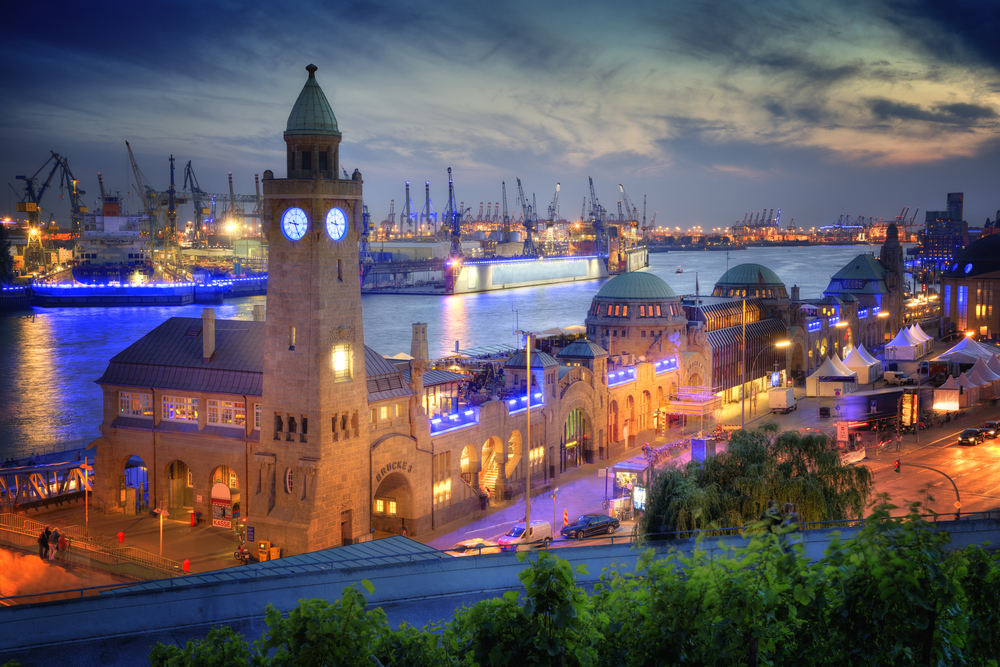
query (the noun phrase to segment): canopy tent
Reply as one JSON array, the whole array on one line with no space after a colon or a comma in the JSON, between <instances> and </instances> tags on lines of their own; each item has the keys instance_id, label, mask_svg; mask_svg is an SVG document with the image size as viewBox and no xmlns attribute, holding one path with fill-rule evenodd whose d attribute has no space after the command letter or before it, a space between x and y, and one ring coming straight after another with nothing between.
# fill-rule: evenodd
<instances>
[{"instance_id":1,"label":"canopy tent","mask_svg":"<svg viewBox=\"0 0 1000 667\"><path fill-rule=\"evenodd\" d=\"M835 351L830 358L831 361L837 369L846 375L849 375L856 372L847 367Z\"/></svg>"},{"instance_id":2,"label":"canopy tent","mask_svg":"<svg viewBox=\"0 0 1000 667\"><path fill-rule=\"evenodd\" d=\"M996 374L1000 376L1000 358L995 356L986 362L988 368Z\"/></svg>"},{"instance_id":3,"label":"canopy tent","mask_svg":"<svg viewBox=\"0 0 1000 667\"><path fill-rule=\"evenodd\" d=\"M960 402L961 407L967 407L977 405L980 401L980 387L968 377L968 373L962 373L957 380L958 385L962 388L962 396L965 400Z\"/></svg>"},{"instance_id":4,"label":"canopy tent","mask_svg":"<svg viewBox=\"0 0 1000 667\"><path fill-rule=\"evenodd\" d=\"M859 384L866 384L875 382L881 374L881 364L877 361L867 361L863 356L858 348L854 348L842 363L848 370L857 374Z\"/></svg>"},{"instance_id":5,"label":"canopy tent","mask_svg":"<svg viewBox=\"0 0 1000 667\"><path fill-rule=\"evenodd\" d=\"M987 380L980 375L974 369L969 372L969 379L980 388L980 401L990 400L994 398L993 385L991 381Z\"/></svg>"},{"instance_id":6,"label":"canopy tent","mask_svg":"<svg viewBox=\"0 0 1000 667\"><path fill-rule=\"evenodd\" d=\"M886 359L901 360L914 360L919 358L926 343L916 341L910 336L905 328L901 328L893 340L884 347Z\"/></svg>"},{"instance_id":7,"label":"canopy tent","mask_svg":"<svg viewBox=\"0 0 1000 667\"><path fill-rule=\"evenodd\" d=\"M414 359L411 355L401 352L390 357L386 357L387 359L399 361L408 361Z\"/></svg>"},{"instance_id":8,"label":"canopy tent","mask_svg":"<svg viewBox=\"0 0 1000 667\"><path fill-rule=\"evenodd\" d=\"M909 328L909 332L914 339L918 341L925 342L930 342L934 340L933 338L925 333L920 325L915 323Z\"/></svg>"},{"instance_id":9,"label":"canopy tent","mask_svg":"<svg viewBox=\"0 0 1000 667\"><path fill-rule=\"evenodd\" d=\"M962 393L962 389L953 376L949 376L945 383L939 387L934 389L933 396L933 406L934 410L943 411L955 411L961 408Z\"/></svg>"},{"instance_id":10,"label":"canopy tent","mask_svg":"<svg viewBox=\"0 0 1000 667\"><path fill-rule=\"evenodd\" d=\"M825 396L834 396L855 391L857 382L857 374L846 367L842 370L834 364L831 358L827 358L819 368L811 375L807 377L806 388L808 397Z\"/></svg>"},{"instance_id":11,"label":"canopy tent","mask_svg":"<svg viewBox=\"0 0 1000 667\"><path fill-rule=\"evenodd\" d=\"M877 363L881 364L881 362L868 352L862 342L857 348L858 351L862 358L869 363Z\"/></svg>"},{"instance_id":12,"label":"canopy tent","mask_svg":"<svg viewBox=\"0 0 1000 667\"><path fill-rule=\"evenodd\" d=\"M992 388L992 394L991 398L1000 398L1000 374L994 372L983 358L978 358L972 369L973 372L985 381L989 382Z\"/></svg>"},{"instance_id":13,"label":"canopy tent","mask_svg":"<svg viewBox=\"0 0 1000 667\"><path fill-rule=\"evenodd\" d=\"M997 351L976 341L969 336L965 336L954 346L946 352L935 358L934 361L942 361L958 363L966 363L970 364L975 363L976 358L982 358L987 361L996 356Z\"/></svg>"}]
</instances>

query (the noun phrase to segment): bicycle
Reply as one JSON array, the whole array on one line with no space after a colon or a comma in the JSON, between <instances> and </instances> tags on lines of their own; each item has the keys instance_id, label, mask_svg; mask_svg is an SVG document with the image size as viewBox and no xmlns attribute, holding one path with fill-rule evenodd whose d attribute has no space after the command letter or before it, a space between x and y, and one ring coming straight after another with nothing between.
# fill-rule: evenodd
<instances>
[{"instance_id":1,"label":"bicycle","mask_svg":"<svg viewBox=\"0 0 1000 667\"><path fill-rule=\"evenodd\" d=\"M605 496L602 506L604 510L608 510L610 508L611 504L611 499Z\"/></svg>"}]
</instances>

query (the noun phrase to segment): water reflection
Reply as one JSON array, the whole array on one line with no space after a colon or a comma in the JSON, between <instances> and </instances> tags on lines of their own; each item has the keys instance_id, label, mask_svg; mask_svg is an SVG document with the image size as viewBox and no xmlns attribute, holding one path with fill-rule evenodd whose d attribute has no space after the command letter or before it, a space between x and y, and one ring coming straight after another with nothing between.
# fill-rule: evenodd
<instances>
[{"instance_id":1,"label":"water reflection","mask_svg":"<svg viewBox=\"0 0 1000 667\"><path fill-rule=\"evenodd\" d=\"M9 381L0 394L0 459L63 448L63 442L87 443L99 436L102 406L101 389L93 382L103 374L109 360L170 316L200 317L203 306L192 305L174 308L120 308L36 309L34 320L10 315L0 316L0 338L6 353L0 356L0 373ZM365 295L362 300L366 344L385 355L409 351L412 322L428 322L428 344L431 357L444 356L454 349L456 339L463 348L489 344L515 344L514 329L536 330L583 323L592 298L604 281L593 281L451 297L425 296ZM694 294L696 272L701 292L709 294L715 281L729 268L750 261L771 267L789 287L797 283L803 298L819 297L832 275L856 255L871 250L864 246L843 247L755 248L740 252L695 252L651 254L649 271L663 278L679 294ZM219 319L252 319L253 305L266 303L266 297L250 297L214 306ZM681 275L674 272L679 264L685 269Z\"/></svg>"}]
</instances>

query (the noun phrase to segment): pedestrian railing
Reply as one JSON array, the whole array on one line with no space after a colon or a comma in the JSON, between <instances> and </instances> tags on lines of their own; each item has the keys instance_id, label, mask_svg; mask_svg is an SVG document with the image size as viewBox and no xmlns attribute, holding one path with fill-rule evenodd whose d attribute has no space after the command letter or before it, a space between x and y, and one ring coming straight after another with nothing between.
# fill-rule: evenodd
<instances>
[{"instance_id":1,"label":"pedestrian railing","mask_svg":"<svg viewBox=\"0 0 1000 667\"><path fill-rule=\"evenodd\" d=\"M59 527L61 534L65 535L70 545L62 554L62 560L74 564L86 565L135 580L159 579L165 576L181 576L186 574L179 562L164 558L140 548L102 535L88 535L86 529L77 526ZM0 542L21 549L37 548L37 540L47 524L20 515L0 513Z\"/></svg>"}]
</instances>

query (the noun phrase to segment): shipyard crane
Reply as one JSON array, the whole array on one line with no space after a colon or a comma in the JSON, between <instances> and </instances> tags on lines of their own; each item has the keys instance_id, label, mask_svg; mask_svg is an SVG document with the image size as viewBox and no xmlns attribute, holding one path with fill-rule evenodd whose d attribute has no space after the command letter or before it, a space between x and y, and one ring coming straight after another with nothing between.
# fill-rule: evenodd
<instances>
[{"instance_id":1,"label":"shipyard crane","mask_svg":"<svg viewBox=\"0 0 1000 667\"><path fill-rule=\"evenodd\" d=\"M151 246L151 251L160 228L157 222L160 212L159 201L155 192L144 177L134 157L128 140L125 140L126 145L136 182L136 189L143 203L147 216L149 227L149 242Z\"/></svg>"},{"instance_id":2,"label":"shipyard crane","mask_svg":"<svg viewBox=\"0 0 1000 667\"><path fill-rule=\"evenodd\" d=\"M462 257L461 235L461 219L464 212L456 206L452 173L452 168L448 166L447 170L448 174L449 194L444 219L450 231L450 236L451 244L450 255L453 259Z\"/></svg>"},{"instance_id":3,"label":"shipyard crane","mask_svg":"<svg viewBox=\"0 0 1000 667\"><path fill-rule=\"evenodd\" d=\"M438 219L437 213L434 211L429 192L430 188L429 181L425 181L425 204L423 209L421 212L420 223L422 227L426 222L429 232L432 222L434 226L433 236L437 234L438 229L437 225Z\"/></svg>"},{"instance_id":4,"label":"shipyard crane","mask_svg":"<svg viewBox=\"0 0 1000 667\"><path fill-rule=\"evenodd\" d=\"M204 239L203 218L210 214L208 194L201 189L194 171L193 170L192 162L189 160L186 165L184 174L183 185L183 190L188 191L194 206L194 215L196 223L195 238Z\"/></svg>"},{"instance_id":5,"label":"shipyard crane","mask_svg":"<svg viewBox=\"0 0 1000 667\"><path fill-rule=\"evenodd\" d=\"M416 236L415 224L416 218L416 211L410 193L410 181L405 181L405 193L404 206L400 216L400 234L404 235L403 225L405 220L410 229L411 236Z\"/></svg>"},{"instance_id":6,"label":"shipyard crane","mask_svg":"<svg viewBox=\"0 0 1000 667\"><path fill-rule=\"evenodd\" d=\"M537 257L537 251L535 247L533 235L535 230L535 222L531 205L527 203L523 190L520 178L516 178L523 217L522 222L526 235L522 253L524 256Z\"/></svg>"},{"instance_id":7,"label":"shipyard crane","mask_svg":"<svg viewBox=\"0 0 1000 667\"><path fill-rule=\"evenodd\" d=\"M82 230L83 215L89 212L88 207L84 205L82 197L86 192L79 187L79 182L73 175L66 158L50 150L51 155L41 167L31 176L17 175L15 179L24 181L24 192L20 195L21 200L17 205L17 211L28 213L29 228L38 228L39 222L40 205L44 195L52 183L55 173L61 169L59 184L61 199L63 187L67 189L70 197L71 211L71 233L78 236ZM52 166L44 183L39 184L38 177L51 162Z\"/></svg>"},{"instance_id":8,"label":"shipyard crane","mask_svg":"<svg viewBox=\"0 0 1000 667\"><path fill-rule=\"evenodd\" d=\"M638 220L637 208L633 206L626 193L623 184L619 184L620 191L623 203L624 203L624 211L631 229L631 234L633 238L637 236L637 229L639 225ZM621 220L621 222L626 222L626 220Z\"/></svg>"},{"instance_id":9,"label":"shipyard crane","mask_svg":"<svg viewBox=\"0 0 1000 667\"><path fill-rule=\"evenodd\" d=\"M503 203L502 226L501 243L509 243L511 240L510 225L510 216L509 216L507 199L505 181L502 181L502 199Z\"/></svg>"},{"instance_id":10,"label":"shipyard crane","mask_svg":"<svg viewBox=\"0 0 1000 667\"><path fill-rule=\"evenodd\" d=\"M554 245L554 226L559 214L559 197L561 184L557 182L553 199L548 208L548 214L546 220L546 251L551 252Z\"/></svg>"},{"instance_id":11,"label":"shipyard crane","mask_svg":"<svg viewBox=\"0 0 1000 667\"><path fill-rule=\"evenodd\" d=\"M359 261L360 281L363 286L366 277L374 264L374 258L371 251L369 241L369 237L371 226L371 221L369 211L367 206L362 200L362 227L359 244Z\"/></svg>"},{"instance_id":12,"label":"shipyard crane","mask_svg":"<svg viewBox=\"0 0 1000 667\"><path fill-rule=\"evenodd\" d=\"M592 208L592 212L594 216L593 224L595 233L594 254L600 256L606 252L604 245L604 223L601 208L595 190L592 177L588 176Z\"/></svg>"}]
</instances>

